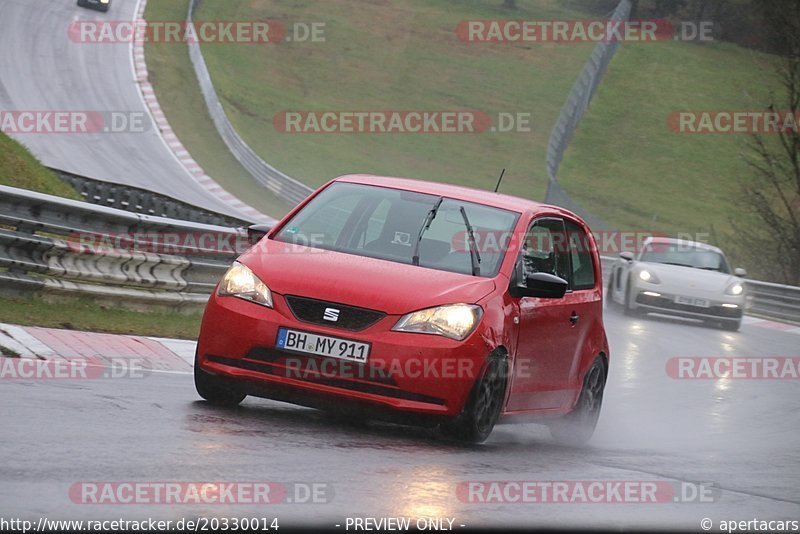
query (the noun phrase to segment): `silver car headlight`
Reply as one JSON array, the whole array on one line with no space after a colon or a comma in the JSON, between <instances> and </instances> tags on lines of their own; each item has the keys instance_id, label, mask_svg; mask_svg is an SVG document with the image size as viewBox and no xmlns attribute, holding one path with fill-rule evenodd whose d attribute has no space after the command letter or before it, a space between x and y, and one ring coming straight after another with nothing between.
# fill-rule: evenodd
<instances>
[{"instance_id":1,"label":"silver car headlight","mask_svg":"<svg viewBox=\"0 0 800 534\"><path fill-rule=\"evenodd\" d=\"M737 296L741 295L744 291L744 285L740 282L734 282L726 289L725 293L728 295Z\"/></svg>"},{"instance_id":2,"label":"silver car headlight","mask_svg":"<svg viewBox=\"0 0 800 534\"><path fill-rule=\"evenodd\" d=\"M639 279L645 282L655 284L659 284L660 282L659 278L657 277L655 273L647 269L642 269L639 273Z\"/></svg>"},{"instance_id":3,"label":"silver car headlight","mask_svg":"<svg viewBox=\"0 0 800 534\"><path fill-rule=\"evenodd\" d=\"M238 262L234 262L223 277L218 287L217 294L220 296L232 296L251 301L264 306L272 308L273 304L270 289L246 266Z\"/></svg>"},{"instance_id":4,"label":"silver car headlight","mask_svg":"<svg viewBox=\"0 0 800 534\"><path fill-rule=\"evenodd\" d=\"M431 308L404 315L391 330L397 331L441 335L459 341L465 339L475 328L481 319L483 311L479 305L455 304Z\"/></svg>"}]
</instances>

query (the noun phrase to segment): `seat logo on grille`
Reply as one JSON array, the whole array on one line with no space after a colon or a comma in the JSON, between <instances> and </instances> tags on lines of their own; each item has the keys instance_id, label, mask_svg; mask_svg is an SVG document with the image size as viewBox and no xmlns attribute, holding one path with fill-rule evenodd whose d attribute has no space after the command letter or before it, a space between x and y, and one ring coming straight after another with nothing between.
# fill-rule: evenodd
<instances>
[{"instance_id":1,"label":"seat logo on grille","mask_svg":"<svg viewBox=\"0 0 800 534\"><path fill-rule=\"evenodd\" d=\"M336 322L339 320L340 310L332 308L326 308L324 311L323 319L327 321Z\"/></svg>"}]
</instances>

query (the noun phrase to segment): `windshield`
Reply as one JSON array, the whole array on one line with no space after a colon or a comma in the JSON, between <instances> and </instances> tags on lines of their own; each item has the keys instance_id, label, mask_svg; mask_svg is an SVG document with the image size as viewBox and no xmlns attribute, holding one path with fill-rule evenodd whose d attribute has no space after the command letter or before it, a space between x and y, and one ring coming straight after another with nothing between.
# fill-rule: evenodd
<instances>
[{"instance_id":1,"label":"windshield","mask_svg":"<svg viewBox=\"0 0 800 534\"><path fill-rule=\"evenodd\" d=\"M498 272L518 217L517 213L501 209L445 197L383 187L337 182L325 189L289 220L273 239L278 241L393 261L446 271L472 274L475 257L471 254L467 228L461 211L463 207L472 228L476 243L480 250L479 277L494 277ZM421 233L428 220L431 225ZM416 251L418 262L413 260Z\"/></svg>"},{"instance_id":2,"label":"windshield","mask_svg":"<svg viewBox=\"0 0 800 534\"><path fill-rule=\"evenodd\" d=\"M643 249L639 259L644 262L659 263L683 266L726 273L730 273L730 269L724 256L716 251L700 248L687 244L661 243L651 243Z\"/></svg>"}]
</instances>

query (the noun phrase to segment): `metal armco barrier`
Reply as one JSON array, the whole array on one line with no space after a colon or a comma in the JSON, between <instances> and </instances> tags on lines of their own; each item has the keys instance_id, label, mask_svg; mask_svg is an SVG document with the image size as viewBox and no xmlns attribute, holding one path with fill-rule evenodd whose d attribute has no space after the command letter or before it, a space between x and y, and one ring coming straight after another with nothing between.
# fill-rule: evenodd
<instances>
[{"instance_id":1,"label":"metal armco barrier","mask_svg":"<svg viewBox=\"0 0 800 534\"><path fill-rule=\"evenodd\" d=\"M580 215L594 228L607 228L605 224L584 209L562 189L557 180L557 173L564 154L609 64L616 53L619 43L615 41L598 43L571 89L567 99L551 132L546 155L546 165L549 179L545 202L562 206ZM621 0L609 20L620 21L629 19L632 4L630 0Z\"/></svg>"},{"instance_id":2,"label":"metal armco barrier","mask_svg":"<svg viewBox=\"0 0 800 534\"><path fill-rule=\"evenodd\" d=\"M116 184L78 175L57 169L51 168L62 180L70 185L88 202L132 212L208 224L224 226L235 226L251 224L256 221L240 219L203 209L167 196L143 189L121 184Z\"/></svg>"},{"instance_id":3,"label":"metal armco barrier","mask_svg":"<svg viewBox=\"0 0 800 534\"><path fill-rule=\"evenodd\" d=\"M209 113L218 132L233 155L246 170L260 183L279 197L294 205L298 204L313 192L312 188L288 176L270 165L257 155L241 137L230 122L218 97L202 53L198 38L188 42L189 55L202 93ZM190 0L187 22L191 25L197 0Z\"/></svg>"},{"instance_id":4,"label":"metal armco barrier","mask_svg":"<svg viewBox=\"0 0 800 534\"><path fill-rule=\"evenodd\" d=\"M0 285L15 291L34 291L48 293L73 294L115 298L128 302L176 305L204 304L218 280L247 243L246 230L143 215L0 185L0 269Z\"/></svg>"},{"instance_id":5,"label":"metal armco barrier","mask_svg":"<svg viewBox=\"0 0 800 534\"><path fill-rule=\"evenodd\" d=\"M747 289L748 313L755 315L797 323L800 323L800 287L789 286L765 282L748 280L745 285Z\"/></svg>"},{"instance_id":6,"label":"metal armco barrier","mask_svg":"<svg viewBox=\"0 0 800 534\"><path fill-rule=\"evenodd\" d=\"M800 287L783 285L753 280L743 279L747 297L745 314L776 320L800 324ZM601 256L601 265L603 276L603 288L607 287L613 264L618 261L618 257L608 256Z\"/></svg>"},{"instance_id":7,"label":"metal armco barrier","mask_svg":"<svg viewBox=\"0 0 800 534\"><path fill-rule=\"evenodd\" d=\"M109 297L131 303L153 303L179 306L203 304L229 265L248 245L246 230L143 215L0 185L0 286L18 292L39 292ZM800 288L745 279L748 302L746 313L772 319L800 323ZM189 236L190 240L158 241L157 251L148 250L152 243L147 236ZM602 256L601 261L605 287L616 257ZM212 236L211 242L203 242L202 236Z\"/></svg>"}]
</instances>

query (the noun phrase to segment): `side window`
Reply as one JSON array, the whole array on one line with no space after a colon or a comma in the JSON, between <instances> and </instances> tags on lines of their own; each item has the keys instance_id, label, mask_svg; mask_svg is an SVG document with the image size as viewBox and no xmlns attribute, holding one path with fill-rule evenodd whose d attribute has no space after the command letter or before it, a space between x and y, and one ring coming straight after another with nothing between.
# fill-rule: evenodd
<instances>
[{"instance_id":1,"label":"side window","mask_svg":"<svg viewBox=\"0 0 800 534\"><path fill-rule=\"evenodd\" d=\"M572 289L577 290L590 289L594 288L595 282L594 264L588 236L575 222L565 220L572 269Z\"/></svg>"},{"instance_id":2,"label":"side window","mask_svg":"<svg viewBox=\"0 0 800 534\"><path fill-rule=\"evenodd\" d=\"M570 280L570 267L565 229L563 221L559 219L548 219L536 220L526 235L525 243L523 245L523 265L525 276L538 272L542 272L558 276L568 281Z\"/></svg>"}]
</instances>

